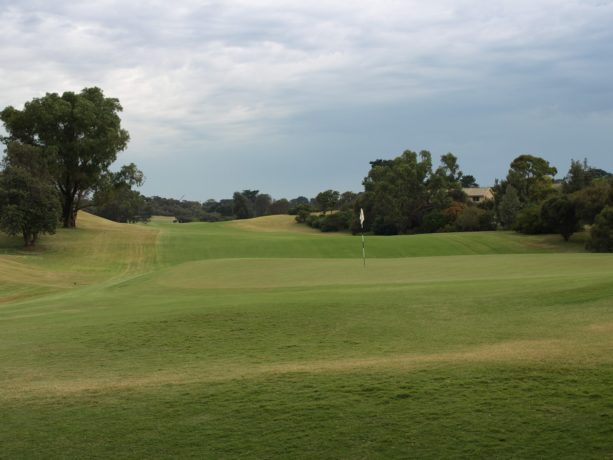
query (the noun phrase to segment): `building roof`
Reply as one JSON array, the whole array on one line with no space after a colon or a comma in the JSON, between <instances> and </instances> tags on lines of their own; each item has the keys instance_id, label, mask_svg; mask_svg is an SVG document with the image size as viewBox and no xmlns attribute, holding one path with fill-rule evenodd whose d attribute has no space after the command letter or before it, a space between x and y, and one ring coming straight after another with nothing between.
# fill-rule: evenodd
<instances>
[{"instance_id":1,"label":"building roof","mask_svg":"<svg viewBox=\"0 0 613 460\"><path fill-rule=\"evenodd\" d=\"M493 190L489 187L472 187L470 188L464 188L462 189L467 195L472 196L478 196L491 195Z\"/></svg>"}]
</instances>

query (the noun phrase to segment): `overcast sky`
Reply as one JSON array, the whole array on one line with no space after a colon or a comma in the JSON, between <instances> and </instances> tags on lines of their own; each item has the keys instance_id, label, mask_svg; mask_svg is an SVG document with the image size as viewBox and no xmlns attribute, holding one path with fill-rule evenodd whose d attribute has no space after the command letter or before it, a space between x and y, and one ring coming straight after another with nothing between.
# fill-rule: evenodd
<instances>
[{"instance_id":1,"label":"overcast sky","mask_svg":"<svg viewBox=\"0 0 613 460\"><path fill-rule=\"evenodd\" d=\"M572 159L584 159L596 167L613 171L613 0L555 0L306 1L252 0L193 1L0 1L0 106L22 107L24 102L47 92L77 91L87 86L100 86L107 96L118 98L123 106L122 124L131 134L130 147L119 155L118 163L135 162L146 174L145 194L199 200L230 197L235 190L258 189L275 197L312 196L324 189L360 191L371 160L395 157L406 149L431 151L436 160L449 150L459 157L461 168L485 186L504 176L512 159L523 152L542 156L559 169L558 177L564 176Z\"/></svg>"}]
</instances>

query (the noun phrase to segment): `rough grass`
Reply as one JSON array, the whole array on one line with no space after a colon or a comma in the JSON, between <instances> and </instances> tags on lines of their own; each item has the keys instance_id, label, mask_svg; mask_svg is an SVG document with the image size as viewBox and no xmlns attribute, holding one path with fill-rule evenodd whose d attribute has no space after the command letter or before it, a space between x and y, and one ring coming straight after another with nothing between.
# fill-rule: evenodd
<instances>
[{"instance_id":1,"label":"rough grass","mask_svg":"<svg viewBox=\"0 0 613 460\"><path fill-rule=\"evenodd\" d=\"M510 458L607 458L613 456L613 305L613 258L609 255L583 253L580 240L567 245L555 237L523 237L508 233L420 235L389 238L367 237L370 258L365 269L361 266L359 237L306 233L279 217L243 223L177 224L160 220L148 225L117 225L83 214L80 229L48 237L36 253L21 252L15 239L0 239L0 363L0 400L3 421L0 425L0 458L137 458L218 457L387 458L495 457Z\"/></svg>"}]
</instances>

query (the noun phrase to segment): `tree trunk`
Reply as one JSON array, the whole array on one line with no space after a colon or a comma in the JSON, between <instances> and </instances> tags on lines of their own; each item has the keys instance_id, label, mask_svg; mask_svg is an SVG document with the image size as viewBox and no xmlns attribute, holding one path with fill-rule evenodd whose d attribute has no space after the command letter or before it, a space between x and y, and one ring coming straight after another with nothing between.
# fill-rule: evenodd
<instances>
[{"instance_id":1,"label":"tree trunk","mask_svg":"<svg viewBox=\"0 0 613 460\"><path fill-rule=\"evenodd\" d=\"M24 242L24 246L27 248L33 247L34 246L37 239L37 233L32 233L27 230L23 230L22 233Z\"/></svg>"},{"instance_id":2,"label":"tree trunk","mask_svg":"<svg viewBox=\"0 0 613 460\"><path fill-rule=\"evenodd\" d=\"M62 205L62 222L64 228L74 228L76 223L76 211L74 208L74 195L64 194L64 199Z\"/></svg>"}]
</instances>

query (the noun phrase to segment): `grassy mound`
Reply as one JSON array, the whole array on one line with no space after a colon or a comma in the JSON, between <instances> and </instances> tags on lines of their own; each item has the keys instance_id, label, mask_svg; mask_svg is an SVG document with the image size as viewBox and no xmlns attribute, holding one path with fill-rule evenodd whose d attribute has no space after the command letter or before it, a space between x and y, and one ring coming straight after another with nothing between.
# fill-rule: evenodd
<instances>
[{"instance_id":1,"label":"grassy mound","mask_svg":"<svg viewBox=\"0 0 613 460\"><path fill-rule=\"evenodd\" d=\"M17 240L1 239L0 275L5 282L0 289L0 358L0 398L4 423L0 424L0 458L46 458L307 457L318 458L563 457L602 458L612 455L613 381L613 256L584 253L580 240L566 244L558 237L525 237L505 232L367 237L368 262L365 270L361 264L361 239L347 235L320 235L294 226L286 215L244 222L177 224L161 219L146 225L118 225L84 214L78 230L64 230L43 239L40 251L20 252Z\"/></svg>"}]
</instances>

